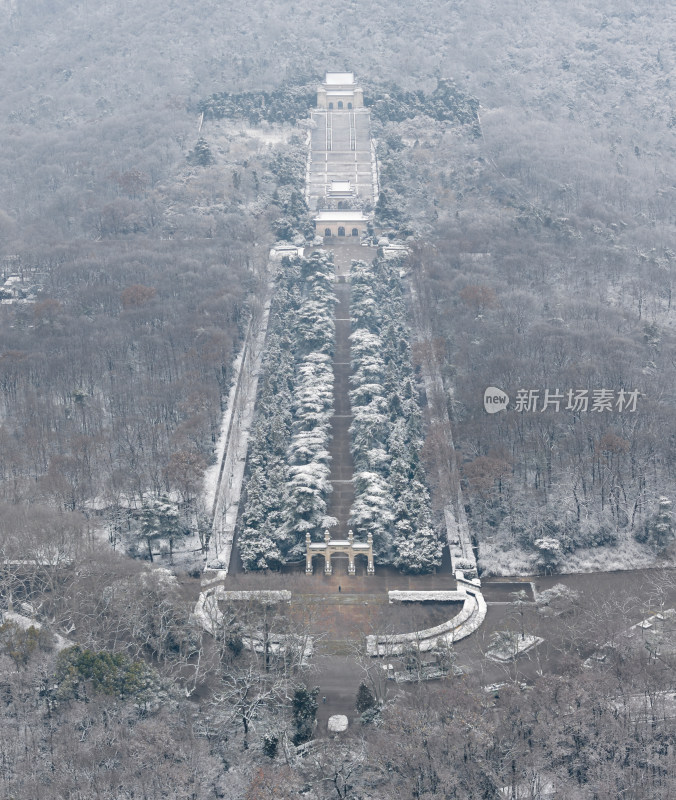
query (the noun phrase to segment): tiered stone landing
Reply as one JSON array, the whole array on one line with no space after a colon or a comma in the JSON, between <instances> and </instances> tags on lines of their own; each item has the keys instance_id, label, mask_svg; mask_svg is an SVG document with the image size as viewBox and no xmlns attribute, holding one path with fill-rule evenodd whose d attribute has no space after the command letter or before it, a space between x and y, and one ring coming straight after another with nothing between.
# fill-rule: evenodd
<instances>
[{"instance_id":1,"label":"tiered stone landing","mask_svg":"<svg viewBox=\"0 0 676 800\"><path fill-rule=\"evenodd\" d=\"M349 181L356 194L363 202L372 203L374 195L372 157L370 129L370 112L364 108L353 111L337 111L317 110L312 112L312 120L316 126L311 132L311 143L312 157L309 179L310 208L317 208L317 203L328 196L331 188L332 181Z\"/></svg>"},{"instance_id":2,"label":"tiered stone landing","mask_svg":"<svg viewBox=\"0 0 676 800\"><path fill-rule=\"evenodd\" d=\"M370 112L363 104L363 91L355 83L353 73L327 73L324 83L318 88L317 109L312 111L309 138L310 149L306 174L306 198L309 208L318 213L313 219L317 235L326 238L354 238L359 242L368 234L372 220L372 213L378 199L377 165L374 146L371 137Z\"/></svg>"}]
</instances>

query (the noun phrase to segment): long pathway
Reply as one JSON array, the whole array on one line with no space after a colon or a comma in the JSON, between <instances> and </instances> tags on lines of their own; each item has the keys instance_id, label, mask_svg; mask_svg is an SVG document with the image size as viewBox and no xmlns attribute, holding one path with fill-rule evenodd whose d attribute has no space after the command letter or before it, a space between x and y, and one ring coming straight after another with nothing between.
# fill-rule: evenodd
<instances>
[{"instance_id":1,"label":"long pathway","mask_svg":"<svg viewBox=\"0 0 676 800\"><path fill-rule=\"evenodd\" d=\"M354 498L353 479L353 462L350 450L350 436L349 429L352 419L349 396L350 360L350 344L349 337L351 329L349 309L351 290L350 283L336 283L336 293L338 300L335 311L336 341L333 363L334 381L334 412L331 425L331 482L333 491L329 502L328 514L338 519L338 525L331 530L332 538L346 538L348 533L348 522L350 510Z\"/></svg>"},{"instance_id":2,"label":"long pathway","mask_svg":"<svg viewBox=\"0 0 676 800\"><path fill-rule=\"evenodd\" d=\"M211 510L212 529L207 552L206 572L223 577L227 574L230 565L241 493L243 484L250 428L253 422L259 375L262 361L273 287L271 280L267 285L264 302L259 314L254 315L249 324L242 349L234 365L235 379L231 388L217 448L218 460L205 474L205 489L203 497L207 508Z\"/></svg>"}]
</instances>

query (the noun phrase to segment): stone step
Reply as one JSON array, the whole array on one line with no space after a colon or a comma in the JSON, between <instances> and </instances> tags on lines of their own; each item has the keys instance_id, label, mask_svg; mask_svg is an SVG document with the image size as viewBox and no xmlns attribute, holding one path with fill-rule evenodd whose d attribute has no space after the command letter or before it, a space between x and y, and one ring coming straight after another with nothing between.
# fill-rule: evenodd
<instances>
[{"instance_id":1,"label":"stone step","mask_svg":"<svg viewBox=\"0 0 676 800\"><path fill-rule=\"evenodd\" d=\"M354 495L354 490L352 486L348 489L339 489L334 486L333 488L332 497L335 503L345 500L349 501Z\"/></svg>"},{"instance_id":2,"label":"stone step","mask_svg":"<svg viewBox=\"0 0 676 800\"><path fill-rule=\"evenodd\" d=\"M348 532L348 522L350 511L354 498L354 488L352 483L353 465L350 449L350 439L349 430L353 417L349 400L350 382L350 344L351 322L349 318L350 284L335 284L338 302L335 308L336 342L333 360L334 386L334 413L331 424L331 441L329 449L332 457L330 479L333 489L328 502L328 513L338 520L338 525L331 529L332 538L346 537ZM334 129L334 143L336 142Z\"/></svg>"}]
</instances>

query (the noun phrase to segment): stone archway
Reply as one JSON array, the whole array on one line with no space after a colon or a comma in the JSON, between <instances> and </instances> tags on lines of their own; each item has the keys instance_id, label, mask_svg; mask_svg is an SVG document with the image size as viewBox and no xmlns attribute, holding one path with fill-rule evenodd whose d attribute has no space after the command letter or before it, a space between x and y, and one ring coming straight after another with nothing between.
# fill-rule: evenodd
<instances>
[{"instance_id":1,"label":"stone archway","mask_svg":"<svg viewBox=\"0 0 676 800\"><path fill-rule=\"evenodd\" d=\"M315 559L319 571L322 573L331 574L330 572L327 572L327 560L325 554L320 552L321 553L313 553L311 557L310 562L311 570L314 571L314 567ZM306 566L306 573L307 571L307 564Z\"/></svg>"},{"instance_id":2,"label":"stone archway","mask_svg":"<svg viewBox=\"0 0 676 800\"><path fill-rule=\"evenodd\" d=\"M341 226L339 226L338 229L338 236L340 237L344 237L346 234L345 227Z\"/></svg>"},{"instance_id":3,"label":"stone archway","mask_svg":"<svg viewBox=\"0 0 676 800\"><path fill-rule=\"evenodd\" d=\"M355 574L369 574L369 561L367 553L356 553L354 557L354 562Z\"/></svg>"},{"instance_id":4,"label":"stone archway","mask_svg":"<svg viewBox=\"0 0 676 800\"><path fill-rule=\"evenodd\" d=\"M359 235L359 230L356 228L352 228L351 235L354 237L358 237Z\"/></svg>"},{"instance_id":5,"label":"stone archway","mask_svg":"<svg viewBox=\"0 0 676 800\"><path fill-rule=\"evenodd\" d=\"M327 227L324 232L325 237L330 237L332 234L331 229Z\"/></svg>"},{"instance_id":6,"label":"stone archway","mask_svg":"<svg viewBox=\"0 0 676 800\"><path fill-rule=\"evenodd\" d=\"M359 555L364 555L367 560L367 574L372 575L375 571L373 558L372 535L368 533L367 542L355 542L353 532L349 531L347 540L331 540L328 530L324 534L324 542L311 542L310 534L306 533L306 574L313 575L313 558L317 555L323 555L325 559L324 574L331 575L333 571L331 560L333 555L338 554L348 555L348 575L356 575L355 558Z\"/></svg>"}]
</instances>

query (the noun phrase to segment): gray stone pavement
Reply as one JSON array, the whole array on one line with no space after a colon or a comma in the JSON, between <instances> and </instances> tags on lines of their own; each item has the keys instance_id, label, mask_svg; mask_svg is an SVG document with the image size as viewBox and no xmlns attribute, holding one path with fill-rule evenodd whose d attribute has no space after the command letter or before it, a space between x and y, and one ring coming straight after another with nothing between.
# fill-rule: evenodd
<instances>
[{"instance_id":1,"label":"gray stone pavement","mask_svg":"<svg viewBox=\"0 0 676 800\"><path fill-rule=\"evenodd\" d=\"M350 436L349 429L352 419L349 397L350 359L350 346L349 337L351 330L349 311L350 299L350 286L347 282L335 286L338 302L335 311L336 333L336 344L333 364L334 378L334 414L331 425L331 481L333 490L330 498L328 513L338 519L338 525L331 530L332 538L346 538L348 533L348 521L354 494L352 481L353 475L353 461L350 450Z\"/></svg>"}]
</instances>

